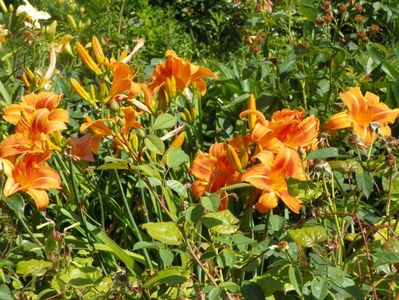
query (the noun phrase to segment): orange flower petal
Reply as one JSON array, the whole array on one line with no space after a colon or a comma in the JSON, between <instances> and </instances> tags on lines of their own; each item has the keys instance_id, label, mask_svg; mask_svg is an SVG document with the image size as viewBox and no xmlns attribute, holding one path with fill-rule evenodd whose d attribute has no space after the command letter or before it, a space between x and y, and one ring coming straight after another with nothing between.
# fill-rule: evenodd
<instances>
[{"instance_id":1,"label":"orange flower petal","mask_svg":"<svg viewBox=\"0 0 399 300\"><path fill-rule=\"evenodd\" d=\"M255 206L255 207L258 211L262 213L266 213L277 206L278 204L278 199L274 193L272 192L264 192L259 199Z\"/></svg>"},{"instance_id":2,"label":"orange flower petal","mask_svg":"<svg viewBox=\"0 0 399 300\"><path fill-rule=\"evenodd\" d=\"M302 207L303 206L301 201L299 198L291 196L286 190L281 190L283 191L277 191L276 193L279 197L285 204L289 209L296 213L300 213L299 212Z\"/></svg>"},{"instance_id":3,"label":"orange flower petal","mask_svg":"<svg viewBox=\"0 0 399 300\"><path fill-rule=\"evenodd\" d=\"M47 192L42 190L30 189L25 190L25 192L31 196L34 201L36 205L38 210L42 210L46 208L48 206L49 200Z\"/></svg>"}]
</instances>

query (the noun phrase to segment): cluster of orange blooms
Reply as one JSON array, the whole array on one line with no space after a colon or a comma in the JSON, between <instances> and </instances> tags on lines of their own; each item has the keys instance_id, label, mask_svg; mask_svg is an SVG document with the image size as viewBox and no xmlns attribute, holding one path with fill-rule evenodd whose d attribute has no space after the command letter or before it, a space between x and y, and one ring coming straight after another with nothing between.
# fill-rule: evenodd
<instances>
[{"instance_id":1,"label":"cluster of orange blooms","mask_svg":"<svg viewBox=\"0 0 399 300\"><path fill-rule=\"evenodd\" d=\"M198 198L207 193L218 193L221 203L219 209L226 209L228 204L228 192L219 192L223 187L242 182L247 182L256 188L249 201L253 201L254 196L260 195L259 199L255 199L255 208L263 214L278 205L278 199L282 200L286 206L298 214L303 204L300 199L289 194L287 186L286 178L290 177L299 180L306 180L307 176L304 170L309 163L303 162L300 154L308 151L317 149L319 129L319 120L313 115L306 117L303 109L296 110L284 109L273 114L269 122L262 113L256 110L255 99L251 95L248 100L248 109L240 114L241 119L247 115L249 134L242 136L237 136L229 142L212 144L208 153L199 152L194 159L190 170L196 179L192 186L193 193ZM359 142L358 145L366 148L371 147L379 135L388 137L391 133L388 123L393 123L399 115L399 109L390 109L386 104L379 102L378 96L368 92L363 96L359 88L351 88L340 95L348 109L331 117L325 125L325 129L332 132L337 130L351 127Z\"/></svg>"},{"instance_id":2,"label":"cluster of orange blooms","mask_svg":"<svg viewBox=\"0 0 399 300\"><path fill-rule=\"evenodd\" d=\"M305 180L306 178L301 157L298 151L317 148L317 137L319 133L319 120L313 116L306 117L303 109L296 110L284 109L275 113L269 122L260 111L256 110L255 98L251 95L248 100L248 109L240 114L241 119L247 115L249 133L243 136L239 135L235 137L228 143L219 143L212 145L208 153L198 153L193 161L190 171L197 179L191 187L195 196L199 197L206 192L215 193L225 186L241 182L248 182L262 192L260 197L255 206L261 212L266 212L275 207L280 199L293 211L298 213L302 206L301 199L289 195L285 178L290 177L300 180ZM220 195L220 209L227 208L228 193L223 191Z\"/></svg>"},{"instance_id":3,"label":"cluster of orange blooms","mask_svg":"<svg viewBox=\"0 0 399 300\"><path fill-rule=\"evenodd\" d=\"M45 165L46 161L51 157L52 149L59 148L53 144L52 139L59 139L61 130L66 129L66 124L69 120L69 113L65 110L57 107L62 97L63 96L45 92L37 94L30 94L23 96L20 103L11 105L4 110L3 114L3 118L8 122L15 125L15 133L5 138L0 144L0 161L1 169L7 177L3 191L4 195L8 197L20 191L22 191L30 195L35 202L38 209L43 209L49 204L48 196L46 191L50 189L59 189L61 186L61 180L57 171Z\"/></svg>"},{"instance_id":4,"label":"cluster of orange blooms","mask_svg":"<svg viewBox=\"0 0 399 300\"><path fill-rule=\"evenodd\" d=\"M91 43L94 57L93 58L79 42L77 48L78 53L85 66L95 74L103 77L100 82L99 94L97 96L94 92L87 92L75 79L71 79L72 86L84 100L92 105L97 106L96 99L102 98L101 104L109 106L113 112L114 116L93 120L89 118L81 126L80 130L84 132L89 131L89 142L92 152L97 153L99 148L99 140L110 135L114 144L120 149L132 154L134 153L136 134L130 132L132 128L141 128L141 124L137 119L143 113L152 114L159 110L164 111L169 107L172 99L180 92L184 92L191 84L203 95L206 91L205 77L215 77L215 74L206 68L198 66L179 57L171 49L166 52L166 60L156 67L150 80L146 83L135 82L135 71L127 64L142 45L141 39L130 54L123 52L118 60L114 58L109 59L104 56L102 48L97 38L93 37ZM110 74L112 78L112 83L109 91L106 86L106 74ZM75 153L79 158L90 157L89 152ZM144 102L138 101L139 97L143 98ZM80 143L87 143L86 139Z\"/></svg>"},{"instance_id":5,"label":"cluster of orange blooms","mask_svg":"<svg viewBox=\"0 0 399 300\"><path fill-rule=\"evenodd\" d=\"M277 206L280 198L293 212L298 213L303 205L300 198L289 194L286 178L290 177L300 180L307 180L306 168L310 165L302 157L305 153L317 149L320 121L313 115L306 117L303 109L284 109L273 114L271 120L267 120L263 113L257 110L254 96L249 96L247 109L240 114L240 118L248 118L248 134L238 135L228 142L217 143L211 146L208 153L197 153L189 171L197 179L191 186L196 199L207 193L219 193L221 210L228 207L228 194L223 188L236 183L247 182L255 188L249 200L261 212L266 212ZM72 86L82 99L94 107L109 108L101 118L94 120L87 118L80 128L83 136L70 138L69 143L73 159L93 161L93 153L98 153L101 139L110 137L116 149L132 154L134 158L141 158L137 151L137 135L131 130L142 128L139 117L143 113L151 114L166 110L178 93L184 94L189 86L193 86L203 95L206 91L205 77L216 78L215 74L207 68L198 66L177 56L171 49L166 52L166 60L158 65L147 83L134 82L135 72L127 63L144 43L140 40L130 54L124 52L119 59L105 57L98 39L93 36L92 43L94 59L81 44L77 43L77 51L85 66L99 77L99 86L97 90L91 85L88 92L76 79L71 79ZM55 144L61 144L61 131L67 128L69 114L65 109L57 108L63 96L47 92L23 95L21 103L11 105L3 111L3 118L15 126L15 133L5 138L0 144L0 168L7 177L3 192L6 198L21 190L31 196L39 209L43 209L49 204L47 190L61 188L61 180L57 171L45 165L54 150L62 150ZM363 148L371 147L379 135L386 136L391 134L388 123L393 123L399 114L399 109L391 110L372 93L367 93L363 96L359 88L351 88L340 95L348 109L329 118L325 126L330 131L351 127ZM184 131L173 141L172 146L180 147L184 140ZM176 129L166 135L165 139L175 136L182 130ZM108 90L106 81L111 83Z\"/></svg>"}]
</instances>

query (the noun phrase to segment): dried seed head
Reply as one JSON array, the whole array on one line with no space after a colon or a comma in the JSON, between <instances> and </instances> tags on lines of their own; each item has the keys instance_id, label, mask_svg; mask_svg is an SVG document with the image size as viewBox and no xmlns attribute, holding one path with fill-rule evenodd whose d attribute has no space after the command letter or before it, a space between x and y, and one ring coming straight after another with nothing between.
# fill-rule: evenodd
<instances>
[{"instance_id":1,"label":"dried seed head","mask_svg":"<svg viewBox=\"0 0 399 300\"><path fill-rule=\"evenodd\" d=\"M355 22L359 24L363 24L365 21L365 16L363 15L356 15L355 18Z\"/></svg>"},{"instance_id":2,"label":"dried seed head","mask_svg":"<svg viewBox=\"0 0 399 300\"><path fill-rule=\"evenodd\" d=\"M348 8L348 4L343 3L339 3L338 9L341 14L342 14L346 12Z\"/></svg>"},{"instance_id":3,"label":"dried seed head","mask_svg":"<svg viewBox=\"0 0 399 300\"><path fill-rule=\"evenodd\" d=\"M355 5L355 9L357 13L363 13L365 11L363 7L360 3L356 3Z\"/></svg>"},{"instance_id":4,"label":"dried seed head","mask_svg":"<svg viewBox=\"0 0 399 300\"><path fill-rule=\"evenodd\" d=\"M366 37L366 33L363 29L362 31L357 32L357 38L359 41L363 41Z\"/></svg>"},{"instance_id":5,"label":"dried seed head","mask_svg":"<svg viewBox=\"0 0 399 300\"><path fill-rule=\"evenodd\" d=\"M369 29L369 31L373 34L379 33L381 29L380 26L374 23L372 24L371 25Z\"/></svg>"}]
</instances>

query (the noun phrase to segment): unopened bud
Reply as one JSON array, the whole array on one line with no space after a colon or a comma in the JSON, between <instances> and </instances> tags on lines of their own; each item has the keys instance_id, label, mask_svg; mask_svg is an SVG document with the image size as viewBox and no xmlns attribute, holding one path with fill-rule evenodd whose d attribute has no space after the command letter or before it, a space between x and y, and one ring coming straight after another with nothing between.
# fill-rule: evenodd
<instances>
[{"instance_id":1,"label":"unopened bud","mask_svg":"<svg viewBox=\"0 0 399 300\"><path fill-rule=\"evenodd\" d=\"M227 148L227 156L229 163L233 170L237 171L242 172L242 165L237 153L234 148L230 145L228 145Z\"/></svg>"},{"instance_id":2,"label":"unopened bud","mask_svg":"<svg viewBox=\"0 0 399 300\"><path fill-rule=\"evenodd\" d=\"M256 110L256 101L254 95L250 95L247 102L247 106L248 110ZM254 129L256 122L256 115L253 114L249 114L248 117L248 126L251 131Z\"/></svg>"}]
</instances>

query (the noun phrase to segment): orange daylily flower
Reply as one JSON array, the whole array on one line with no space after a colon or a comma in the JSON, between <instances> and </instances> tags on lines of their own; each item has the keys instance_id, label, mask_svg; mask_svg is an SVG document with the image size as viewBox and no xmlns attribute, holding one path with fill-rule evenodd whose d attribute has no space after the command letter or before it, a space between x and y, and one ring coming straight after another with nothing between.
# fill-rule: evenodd
<instances>
[{"instance_id":1,"label":"orange daylily flower","mask_svg":"<svg viewBox=\"0 0 399 300\"><path fill-rule=\"evenodd\" d=\"M94 161L94 158L91 149L91 138L89 135L85 135L81 137L72 137L69 143L71 147L71 152L73 159L77 160L90 161Z\"/></svg>"},{"instance_id":2,"label":"orange daylily flower","mask_svg":"<svg viewBox=\"0 0 399 300\"><path fill-rule=\"evenodd\" d=\"M336 114L329 118L325 126L327 130L334 131L340 129L352 127L353 131L360 136L366 146L370 146L374 142L377 137L377 133L383 136L387 136L391 135L391 130L388 124L394 123L399 114L399 109L390 109L385 103L379 102L379 97L373 93L367 92L364 96L359 88L350 88L345 92L339 95L348 108L347 110Z\"/></svg>"},{"instance_id":3,"label":"orange daylily flower","mask_svg":"<svg viewBox=\"0 0 399 300\"><path fill-rule=\"evenodd\" d=\"M113 142L118 145L124 148L125 142L129 140L128 136L132 128L141 128L141 124L136 119L141 114L137 112L131 107L122 107L121 110L124 116L123 119L101 119L93 121L89 118L87 118L87 122L82 124L79 131L83 132L89 129L91 133L91 149L94 153L98 153L99 143L100 139L107 136L114 136ZM117 131L112 130L109 126L105 124L105 121L111 122L115 124L115 128L119 128L121 130ZM124 124L120 127L120 121Z\"/></svg>"},{"instance_id":4,"label":"orange daylily flower","mask_svg":"<svg viewBox=\"0 0 399 300\"><path fill-rule=\"evenodd\" d=\"M297 197L291 196L288 192L286 180L287 177L291 177L300 180L307 180L302 166L302 162L298 154L294 149L287 147L280 143L276 153L264 150L260 152L255 156L261 163L247 170L242 176L242 180L248 182L258 189L263 190L262 195L255 206L258 211L264 213L277 206L279 198L294 212L298 214L302 206L301 200Z\"/></svg>"},{"instance_id":5,"label":"orange daylily flower","mask_svg":"<svg viewBox=\"0 0 399 300\"><path fill-rule=\"evenodd\" d=\"M46 108L50 112L49 116L49 120L57 120L67 123L69 120L69 114L66 110L62 109L56 108L62 99L62 95L55 94L47 92L42 92L38 94L33 93L26 95L22 96L21 103L11 105L4 109L3 118L7 121L15 125L18 123L22 116L23 112L27 114L32 114L36 110Z\"/></svg>"},{"instance_id":6,"label":"orange daylily flower","mask_svg":"<svg viewBox=\"0 0 399 300\"><path fill-rule=\"evenodd\" d=\"M31 196L35 202L38 209L41 210L47 207L49 200L46 190L61 188L61 180L57 171L47 166L42 166L43 159L43 155L37 155L27 154L18 160L14 166L13 165L11 171L5 169L5 173L7 177L3 192L6 197L13 195L19 191L23 191ZM7 168L9 168L11 164L7 164ZM2 160L3 165L5 160Z\"/></svg>"},{"instance_id":7,"label":"orange daylily flower","mask_svg":"<svg viewBox=\"0 0 399 300\"><path fill-rule=\"evenodd\" d=\"M217 143L212 145L208 153L199 152L195 157L190 170L191 174L195 176L196 180L192 185L192 190L194 195L198 200L205 192L216 193L222 188L229 185L240 182L241 174L232 169L227 158L227 149L228 145L225 143ZM224 192L219 195L221 201L219 209L226 209L228 204L228 196L226 192Z\"/></svg>"},{"instance_id":8,"label":"orange daylily flower","mask_svg":"<svg viewBox=\"0 0 399 300\"><path fill-rule=\"evenodd\" d=\"M165 55L166 61L157 66L152 76L152 80L147 86L154 92L158 92L159 104L161 109L165 109L170 99L175 95L176 91L183 91L191 84L195 86L203 96L206 92L206 84L203 78L207 77L216 78L215 74L207 68L198 66L187 61L177 56L175 52L168 49Z\"/></svg>"},{"instance_id":9,"label":"orange daylily flower","mask_svg":"<svg viewBox=\"0 0 399 300\"><path fill-rule=\"evenodd\" d=\"M98 153L99 147L99 143L101 139L107 136L112 135L112 130L104 123L105 119L92 120L89 118L86 119L87 122L82 124L80 127L80 132L84 132L89 129L91 133L91 151L95 153Z\"/></svg>"},{"instance_id":10,"label":"orange daylily flower","mask_svg":"<svg viewBox=\"0 0 399 300\"><path fill-rule=\"evenodd\" d=\"M255 125L252 131L252 137L254 142L266 149L272 150L279 146L279 141L283 142L286 146L294 149L311 147L313 150L317 144L317 138L319 131L319 121L316 117L312 115L305 118L305 112L303 108L298 109L300 110L283 109L274 113L270 122L265 119L260 112L252 110L248 110L241 113L240 117L248 115L248 118L255 115L257 118Z\"/></svg>"}]
</instances>

